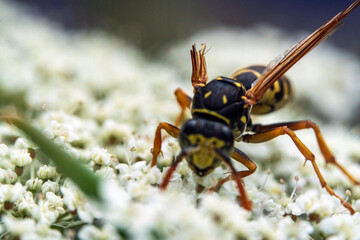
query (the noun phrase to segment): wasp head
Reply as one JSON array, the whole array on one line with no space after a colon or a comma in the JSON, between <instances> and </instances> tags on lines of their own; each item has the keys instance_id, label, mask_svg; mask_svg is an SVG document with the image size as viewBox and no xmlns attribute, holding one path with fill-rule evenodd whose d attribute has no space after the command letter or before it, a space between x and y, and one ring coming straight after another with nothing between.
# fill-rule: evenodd
<instances>
[{"instance_id":1,"label":"wasp head","mask_svg":"<svg viewBox=\"0 0 360 240\"><path fill-rule=\"evenodd\" d=\"M215 168L220 165L222 161L217 156L216 152L219 151L229 155L232 151L233 147L234 137L230 128L226 125L219 122L201 118L194 118L186 122L180 131L179 140L181 148L186 149L192 148L197 149L187 156L187 160L191 169L199 176L204 176L211 172Z\"/></svg>"}]
</instances>

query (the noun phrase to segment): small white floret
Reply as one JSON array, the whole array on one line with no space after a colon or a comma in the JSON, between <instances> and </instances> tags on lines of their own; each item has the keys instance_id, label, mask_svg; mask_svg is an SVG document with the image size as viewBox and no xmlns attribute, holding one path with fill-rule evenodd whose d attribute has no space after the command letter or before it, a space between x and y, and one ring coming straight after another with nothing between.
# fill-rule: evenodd
<instances>
[{"instance_id":1,"label":"small white floret","mask_svg":"<svg viewBox=\"0 0 360 240\"><path fill-rule=\"evenodd\" d=\"M35 221L36 220L27 218L23 219L16 218L9 216L3 216L3 219L2 219L5 226L5 229L10 232L13 236L24 236L34 231L35 227Z\"/></svg>"},{"instance_id":2,"label":"small white floret","mask_svg":"<svg viewBox=\"0 0 360 240\"><path fill-rule=\"evenodd\" d=\"M49 180L47 181L42 185L41 190L43 194L45 194L49 192L53 192L54 193L58 192L60 188L58 183L56 182L54 182Z\"/></svg>"},{"instance_id":3,"label":"small white floret","mask_svg":"<svg viewBox=\"0 0 360 240\"><path fill-rule=\"evenodd\" d=\"M91 152L91 157L92 161L93 161L97 164L102 165L106 165L104 166L110 165L111 161L111 154L107 152L107 150L98 146L96 146Z\"/></svg>"},{"instance_id":4,"label":"small white floret","mask_svg":"<svg viewBox=\"0 0 360 240\"><path fill-rule=\"evenodd\" d=\"M31 191L36 192L42 191L41 190L43 184L43 180L38 178L31 178L33 179L29 179L25 184L26 188Z\"/></svg>"},{"instance_id":5,"label":"small white floret","mask_svg":"<svg viewBox=\"0 0 360 240\"><path fill-rule=\"evenodd\" d=\"M31 158L30 154L27 149L22 149L20 150L13 150L10 155L10 159L12 163L19 167L23 167L30 164L32 162L32 158Z\"/></svg>"},{"instance_id":6,"label":"small white floret","mask_svg":"<svg viewBox=\"0 0 360 240\"><path fill-rule=\"evenodd\" d=\"M22 198L24 191L25 193L25 188L20 184L22 183L17 182L15 185L7 184L0 185L0 200L11 202L14 202Z\"/></svg>"},{"instance_id":7,"label":"small white floret","mask_svg":"<svg viewBox=\"0 0 360 240\"><path fill-rule=\"evenodd\" d=\"M37 174L40 179L54 179L58 177L58 174L55 167L46 165L42 166L38 169Z\"/></svg>"},{"instance_id":8,"label":"small white floret","mask_svg":"<svg viewBox=\"0 0 360 240\"><path fill-rule=\"evenodd\" d=\"M0 157L4 157L8 152L8 148L7 145L3 144L0 144Z\"/></svg>"},{"instance_id":9,"label":"small white floret","mask_svg":"<svg viewBox=\"0 0 360 240\"><path fill-rule=\"evenodd\" d=\"M15 182L18 178L18 176L13 170L9 169L5 170L5 169L0 168L0 183L10 184Z\"/></svg>"}]
</instances>

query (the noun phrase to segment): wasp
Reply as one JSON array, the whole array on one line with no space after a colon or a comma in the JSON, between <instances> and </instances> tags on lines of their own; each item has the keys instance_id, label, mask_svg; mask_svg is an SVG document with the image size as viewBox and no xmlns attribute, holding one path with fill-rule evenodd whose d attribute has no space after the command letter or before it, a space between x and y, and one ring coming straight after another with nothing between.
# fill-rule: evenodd
<instances>
[{"instance_id":1,"label":"wasp","mask_svg":"<svg viewBox=\"0 0 360 240\"><path fill-rule=\"evenodd\" d=\"M181 111L174 125L164 122L160 122L156 130L152 152L152 159L151 166L155 166L158 156L161 152L161 145L162 141L161 130L165 130L169 135L179 140L181 151L173 161L160 186L161 190L166 188L175 169L182 160L186 159L190 168L200 177L206 176L224 162L230 169L230 176L220 180L214 188L220 187L223 183L232 179L236 182L242 207L248 210L252 209L252 202L248 199L242 179L254 173L257 167L255 163L243 152L234 146L234 141L241 141L251 143L259 143L271 140L281 135L288 135L301 153L305 158L305 162L310 161L322 187L330 194L339 199L345 208L352 214L356 213L351 205L335 193L325 180L318 167L314 155L296 135L295 131L305 129L313 129L318 144L325 161L336 166L355 184L360 184L335 158L327 145L317 124L310 120L277 123L268 125L254 124L251 119L251 114L264 114L272 112L284 106L291 100L293 93L289 79L283 75L298 61L311 50L340 27L343 19L360 4L360 0L356 0L311 34L295 45L288 51L265 66L257 65L239 69L230 77L220 77L208 82L208 78L205 57L205 44L198 52L194 44L190 51L192 66L191 82L194 89L193 99L180 89L176 89L175 95ZM231 158L246 166L247 170L237 171L232 163ZM188 120L180 127L186 109L191 109L192 118Z\"/></svg>"}]
</instances>

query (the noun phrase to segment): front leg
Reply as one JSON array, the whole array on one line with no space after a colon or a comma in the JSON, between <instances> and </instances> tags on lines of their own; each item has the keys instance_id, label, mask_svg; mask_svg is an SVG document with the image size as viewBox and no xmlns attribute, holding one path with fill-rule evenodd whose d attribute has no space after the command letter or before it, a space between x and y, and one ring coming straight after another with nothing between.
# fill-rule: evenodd
<instances>
[{"instance_id":1,"label":"front leg","mask_svg":"<svg viewBox=\"0 0 360 240\"><path fill-rule=\"evenodd\" d=\"M228 165L231 171L232 178L233 178L236 183L238 187L239 195L242 206L245 209L251 211L252 207L252 204L250 200L248 199L242 179L240 174L237 174L238 172L233 165L229 156L220 151L215 151L216 155L224 162Z\"/></svg>"},{"instance_id":2,"label":"front leg","mask_svg":"<svg viewBox=\"0 0 360 240\"><path fill-rule=\"evenodd\" d=\"M160 153L162 153L161 150L162 139L161 134L161 130L163 129L171 136L175 138L177 138L179 134L180 130L180 129L168 123L164 122L160 122L156 130L154 141L153 145L152 152L153 157L152 158L151 167L155 166L157 162L157 158Z\"/></svg>"},{"instance_id":3,"label":"front leg","mask_svg":"<svg viewBox=\"0 0 360 240\"><path fill-rule=\"evenodd\" d=\"M241 163L246 167L249 169L235 172L235 175L240 176L240 178L243 178L248 176L252 174L256 171L257 167L256 165L245 153L238 149L234 147L234 149L231 155L231 158ZM229 175L229 176L223 179L220 179L217 184L213 187L209 189L210 192L217 191L221 185L228 181L232 178L232 175Z\"/></svg>"},{"instance_id":4,"label":"front leg","mask_svg":"<svg viewBox=\"0 0 360 240\"><path fill-rule=\"evenodd\" d=\"M190 109L192 98L185 93L182 89L178 88L177 88L174 93L176 97L176 99L181 109L181 111L176 120L174 125L177 127L179 127L184 118L185 111L186 109Z\"/></svg>"},{"instance_id":5,"label":"front leg","mask_svg":"<svg viewBox=\"0 0 360 240\"><path fill-rule=\"evenodd\" d=\"M165 190L168 184L173 173L176 169L176 168L181 161L188 156L199 150L199 147L190 147L183 149L180 153L173 161L162 182L159 187L161 190Z\"/></svg>"}]
</instances>

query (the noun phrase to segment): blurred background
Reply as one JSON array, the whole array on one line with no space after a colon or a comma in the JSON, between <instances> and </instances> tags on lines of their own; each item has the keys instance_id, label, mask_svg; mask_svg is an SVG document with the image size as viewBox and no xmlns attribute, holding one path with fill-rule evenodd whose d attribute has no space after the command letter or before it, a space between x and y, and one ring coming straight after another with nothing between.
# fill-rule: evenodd
<instances>
[{"instance_id":1,"label":"blurred background","mask_svg":"<svg viewBox=\"0 0 360 240\"><path fill-rule=\"evenodd\" d=\"M256 0L252 1L238 0L221 1L217 0L197 1L192 0L172 1L164 0L144 1L138 0L128 1L66 0L38 0L34 1L16 0L20 4L28 6L33 14L43 16L59 24L68 30L89 29L95 29L105 31L128 41L141 49L150 56L158 53L162 46L185 38L196 32L221 26L250 28L259 24L265 24L277 26L289 32L302 31L310 33L352 2L348 0L286 1L280 0ZM328 41L337 46L348 50L360 56L360 45L358 40L360 36L360 8L349 15L339 33L332 36Z\"/></svg>"}]
</instances>

